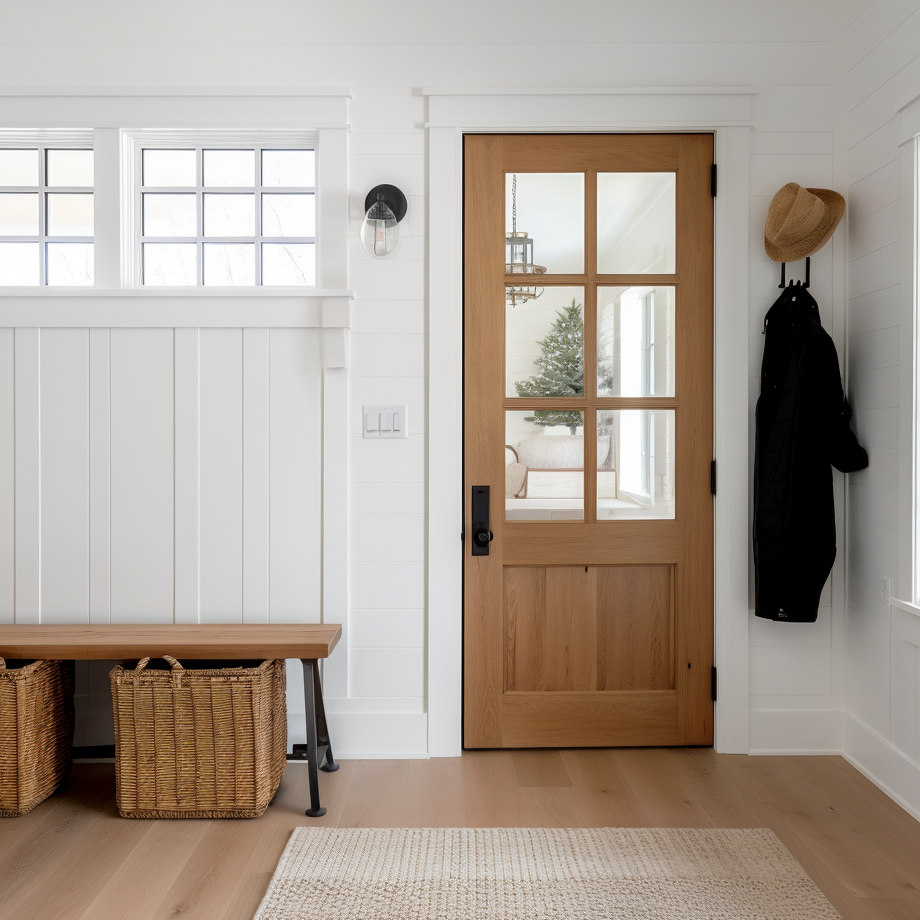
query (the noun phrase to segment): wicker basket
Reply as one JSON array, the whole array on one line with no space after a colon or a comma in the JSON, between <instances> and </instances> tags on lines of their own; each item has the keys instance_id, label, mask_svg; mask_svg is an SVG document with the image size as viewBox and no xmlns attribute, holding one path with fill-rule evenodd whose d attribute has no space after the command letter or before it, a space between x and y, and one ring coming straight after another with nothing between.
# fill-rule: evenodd
<instances>
[{"instance_id":1,"label":"wicker basket","mask_svg":"<svg viewBox=\"0 0 920 920\"><path fill-rule=\"evenodd\" d=\"M285 662L280 659L255 663L187 662L188 668L166 655L171 670L147 666L150 660L144 657L132 671L117 665L110 673L113 700L116 749L116 801L122 817L257 817L263 813L275 793L285 769L287 737L285 693Z\"/></svg>"},{"instance_id":2,"label":"wicker basket","mask_svg":"<svg viewBox=\"0 0 920 920\"><path fill-rule=\"evenodd\" d=\"M70 767L74 720L74 666L72 661L5 661L0 657L0 817L24 815L49 796L68 773Z\"/></svg>"}]
</instances>

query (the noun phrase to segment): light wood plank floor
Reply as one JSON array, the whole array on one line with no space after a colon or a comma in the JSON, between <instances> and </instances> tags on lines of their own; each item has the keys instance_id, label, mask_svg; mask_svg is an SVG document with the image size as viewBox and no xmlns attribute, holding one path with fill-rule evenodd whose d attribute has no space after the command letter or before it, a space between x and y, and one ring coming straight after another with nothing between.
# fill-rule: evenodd
<instances>
[{"instance_id":1,"label":"light wood plank floor","mask_svg":"<svg viewBox=\"0 0 920 920\"><path fill-rule=\"evenodd\" d=\"M119 818L114 803L114 770L111 764L77 764L64 787L26 817L0 820L0 919L46 920L251 920L291 830L297 826L488 826L769 827L777 833L846 920L920 919L920 825L839 757L753 757L715 754L709 749L622 749L509 752L467 752L460 758L419 761L344 761L336 774L320 774L322 799L329 811L322 820L306 819L307 773L303 764L290 764L276 799L262 818L251 820L129 820Z\"/></svg>"}]
</instances>

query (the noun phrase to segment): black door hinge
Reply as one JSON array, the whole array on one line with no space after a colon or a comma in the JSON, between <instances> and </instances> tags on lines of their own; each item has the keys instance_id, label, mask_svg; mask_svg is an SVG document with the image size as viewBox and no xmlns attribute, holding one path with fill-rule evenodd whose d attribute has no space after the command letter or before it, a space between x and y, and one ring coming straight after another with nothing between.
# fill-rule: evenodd
<instances>
[{"instance_id":1,"label":"black door hinge","mask_svg":"<svg viewBox=\"0 0 920 920\"><path fill-rule=\"evenodd\" d=\"M713 702L717 701L717 668L714 666L712 666L711 673L711 698Z\"/></svg>"},{"instance_id":2,"label":"black door hinge","mask_svg":"<svg viewBox=\"0 0 920 920\"><path fill-rule=\"evenodd\" d=\"M711 167L711 195L713 198L716 197L717 191L717 166L714 162Z\"/></svg>"},{"instance_id":3,"label":"black door hinge","mask_svg":"<svg viewBox=\"0 0 920 920\"><path fill-rule=\"evenodd\" d=\"M710 482L711 492L712 496L716 495L717 479L716 465L716 461L714 458L711 462Z\"/></svg>"}]
</instances>

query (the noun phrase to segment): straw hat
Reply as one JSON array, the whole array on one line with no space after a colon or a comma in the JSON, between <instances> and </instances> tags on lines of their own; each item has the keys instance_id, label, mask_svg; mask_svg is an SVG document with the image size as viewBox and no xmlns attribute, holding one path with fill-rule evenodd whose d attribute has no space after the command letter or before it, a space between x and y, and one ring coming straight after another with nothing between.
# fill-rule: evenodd
<instances>
[{"instance_id":1,"label":"straw hat","mask_svg":"<svg viewBox=\"0 0 920 920\"><path fill-rule=\"evenodd\" d=\"M804 188L795 183L788 183L777 192L770 205L765 225L764 240L765 250L771 259L778 262L787 262L801 259L816 252L828 241L844 214L845 202L841 195L831 190L816 188Z\"/></svg>"}]
</instances>

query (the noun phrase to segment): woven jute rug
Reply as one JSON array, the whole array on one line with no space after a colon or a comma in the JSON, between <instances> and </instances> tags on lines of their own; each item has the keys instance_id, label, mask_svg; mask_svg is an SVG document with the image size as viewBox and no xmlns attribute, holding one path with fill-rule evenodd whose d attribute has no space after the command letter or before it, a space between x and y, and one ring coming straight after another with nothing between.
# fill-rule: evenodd
<instances>
[{"instance_id":1,"label":"woven jute rug","mask_svg":"<svg viewBox=\"0 0 920 920\"><path fill-rule=\"evenodd\" d=\"M510 920L762 920L840 920L839 915L772 831L761 829L354 829L298 828L292 833L255 920Z\"/></svg>"}]
</instances>

